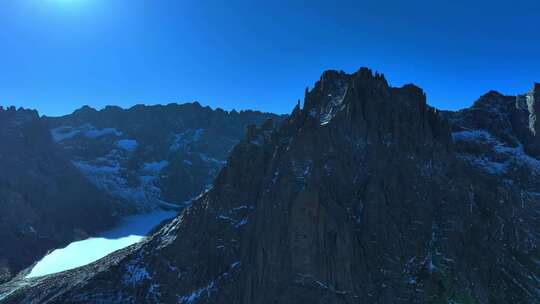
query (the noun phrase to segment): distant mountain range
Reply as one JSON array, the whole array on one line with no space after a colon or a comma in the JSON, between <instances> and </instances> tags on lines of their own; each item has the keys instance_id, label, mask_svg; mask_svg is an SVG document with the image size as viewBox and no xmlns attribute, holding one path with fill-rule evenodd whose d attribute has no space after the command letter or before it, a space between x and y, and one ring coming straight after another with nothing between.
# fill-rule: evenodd
<instances>
[{"instance_id":1,"label":"distant mountain range","mask_svg":"<svg viewBox=\"0 0 540 304\"><path fill-rule=\"evenodd\" d=\"M14 108L0 109L0 255L0 282L8 279L43 256L47 250L63 245L72 240L83 238L109 227L122 215L147 211L157 208L181 209L190 204L191 199L211 185L213 179L224 164L230 151L246 132L247 125L260 125L267 119L282 119L276 115L253 111L231 112L203 107L197 103L158 106L136 106L125 110L118 107L108 107L99 111L86 106L65 117L40 117L36 111Z\"/></svg>"},{"instance_id":2,"label":"distant mountain range","mask_svg":"<svg viewBox=\"0 0 540 304\"><path fill-rule=\"evenodd\" d=\"M172 104L164 106L135 106L126 110L116 107L110 106L98 111L88 107L84 107L67 116L56 118L43 118L51 130L53 140L69 155L70 160L95 186L131 206L141 209L155 208L156 205L175 207L186 205L203 190L211 185L214 177L225 163L229 153L245 134L247 125L260 125L268 119L281 120L280 116L253 111L231 112L203 107L198 103Z\"/></svg>"},{"instance_id":3,"label":"distant mountain range","mask_svg":"<svg viewBox=\"0 0 540 304\"><path fill-rule=\"evenodd\" d=\"M312 89L306 90L303 108L299 103L283 121L270 121L248 128L246 135L234 148L210 188L185 208L180 215L143 242L116 252L90 265L50 276L31 279L17 279L0 286L1 303L242 303L247 304L348 303L540 303L540 117L540 86L536 84L530 93L518 96L506 96L490 91L467 109L455 112L440 111L427 104L425 92L415 86L391 87L383 76L363 67L354 74L326 70ZM156 147L156 157L145 157L132 166L136 181L146 174L146 166L155 167L163 160L173 163L166 155L184 134L181 128L167 133L162 140L136 136L120 124L102 124L86 119L79 124L58 121L49 122L56 137L78 167L100 188L103 183L84 165L108 154L104 152L87 155L77 150L82 146L70 137L72 132L111 133L106 150L115 144L129 160L130 147ZM179 203L193 195L187 193L175 196L168 193L182 184L168 183L167 173L151 177L155 185L170 185L155 196L166 203ZM193 161L192 157L221 159L208 150L189 152L184 160ZM150 116L134 126L138 130L152 128L155 123ZM198 127L191 127L189 139L198 143ZM96 115L93 111L84 110L80 115ZM203 178L199 184L202 188L208 180Z\"/></svg>"}]
</instances>

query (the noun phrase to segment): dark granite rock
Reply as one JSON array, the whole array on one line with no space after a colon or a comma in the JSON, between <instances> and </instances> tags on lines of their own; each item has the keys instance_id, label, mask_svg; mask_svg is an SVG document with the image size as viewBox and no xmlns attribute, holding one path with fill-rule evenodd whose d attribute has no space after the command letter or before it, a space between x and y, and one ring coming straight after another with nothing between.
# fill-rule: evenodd
<instances>
[{"instance_id":1,"label":"dark granite rock","mask_svg":"<svg viewBox=\"0 0 540 304\"><path fill-rule=\"evenodd\" d=\"M540 161L523 149L527 135L520 134L526 120L515 112L516 98L490 92L468 109L457 112L440 112L426 104L426 97L422 90L412 85L396 88L390 87L383 76L364 68L351 75L328 70L306 95L304 110L297 106L282 124L265 123L261 128L248 127L246 138L236 146L213 186L180 215L146 241L79 269L39 279L13 281L0 287L0 293L9 293L2 303L377 303L538 303L540 270L538 240L540 233L540 187L537 176Z\"/></svg>"}]
</instances>

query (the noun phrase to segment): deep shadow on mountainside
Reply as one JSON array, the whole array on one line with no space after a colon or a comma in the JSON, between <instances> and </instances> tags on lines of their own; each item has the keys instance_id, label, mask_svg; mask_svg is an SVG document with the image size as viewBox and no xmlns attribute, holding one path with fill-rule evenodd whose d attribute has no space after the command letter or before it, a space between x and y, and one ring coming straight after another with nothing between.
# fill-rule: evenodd
<instances>
[{"instance_id":1,"label":"deep shadow on mountainside","mask_svg":"<svg viewBox=\"0 0 540 304\"><path fill-rule=\"evenodd\" d=\"M493 91L482 97L470 108L455 112L441 112L427 105L425 93L415 85L391 88L383 76L364 67L354 74L326 71L311 90L306 90L304 107L296 106L291 115L278 125L269 121L259 128L249 127L245 138L236 146L211 188L176 218L144 242L117 252L93 264L68 272L30 280L16 280L0 286L3 303L372 303L539 303L540 291L540 185L538 179L540 169L537 114L540 103L540 87L536 84L530 93L519 96L504 96Z\"/></svg>"},{"instance_id":2,"label":"deep shadow on mountainside","mask_svg":"<svg viewBox=\"0 0 540 304\"><path fill-rule=\"evenodd\" d=\"M82 176L79 172L65 157L62 151L53 142L46 126L35 111L20 109L11 108L0 110L0 282L7 280L45 254L49 249L64 245L71 240L83 238L112 225L114 221L114 202L104 195Z\"/></svg>"},{"instance_id":3,"label":"deep shadow on mountainside","mask_svg":"<svg viewBox=\"0 0 540 304\"><path fill-rule=\"evenodd\" d=\"M40 117L36 111L31 110L0 107L0 282L6 281L41 258L47 251L63 246L72 241L93 235L113 225L117 219L126 214L143 212L162 207L180 209L189 204L191 199L206 188L216 176L234 145L243 137L246 126L252 124L261 125L268 117L280 121L282 116L254 111L225 111L202 106L196 103L147 106L140 105L125 109L109 106L99 111L86 106L64 117Z\"/></svg>"}]
</instances>

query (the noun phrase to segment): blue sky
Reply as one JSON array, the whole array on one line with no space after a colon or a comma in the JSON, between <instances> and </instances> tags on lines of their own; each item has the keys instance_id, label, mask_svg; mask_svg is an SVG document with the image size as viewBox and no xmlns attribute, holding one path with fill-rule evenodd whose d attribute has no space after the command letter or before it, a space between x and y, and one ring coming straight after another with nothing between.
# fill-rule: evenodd
<instances>
[{"instance_id":1,"label":"blue sky","mask_svg":"<svg viewBox=\"0 0 540 304\"><path fill-rule=\"evenodd\" d=\"M540 81L539 1L462 1L400 1L394 0L340 1L170 0L1 0L0 8L0 105L13 105L34 108L47 115L66 114L85 104L99 108L111 104L127 107L139 103L154 104L159 103L199 101L203 104L226 109L254 109L283 113L289 113L296 100L303 97L304 88L313 84L324 69L341 69L352 73L362 66L368 66L385 74L392 86L415 83L427 92L429 103L443 109L456 109L468 106L483 93L493 88L507 94L521 93L530 89L534 81Z\"/></svg>"}]
</instances>

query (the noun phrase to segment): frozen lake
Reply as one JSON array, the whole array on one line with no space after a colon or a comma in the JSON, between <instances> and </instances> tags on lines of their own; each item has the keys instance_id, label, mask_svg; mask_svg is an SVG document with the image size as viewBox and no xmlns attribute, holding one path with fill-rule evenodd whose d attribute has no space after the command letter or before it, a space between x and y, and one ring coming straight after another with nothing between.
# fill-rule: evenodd
<instances>
[{"instance_id":1,"label":"frozen lake","mask_svg":"<svg viewBox=\"0 0 540 304\"><path fill-rule=\"evenodd\" d=\"M89 264L115 251L126 247L142 240L155 227L163 221L174 217L178 213L171 211L157 211L151 213L131 216L124 218L117 227L98 236L89 238L85 240L73 242L64 248L54 250L39 261L26 277L37 277L64 271Z\"/></svg>"}]
</instances>

